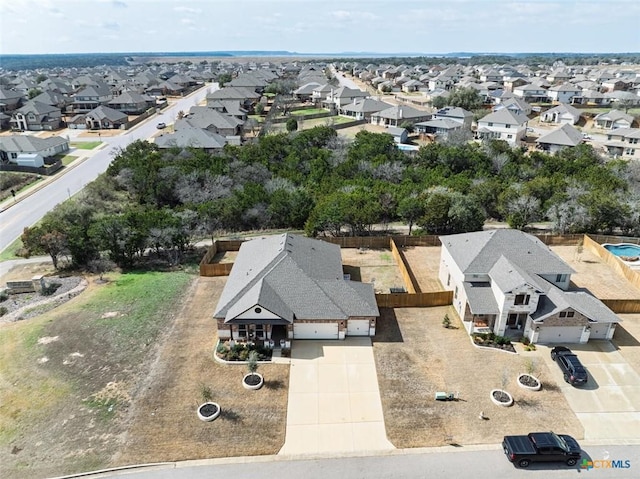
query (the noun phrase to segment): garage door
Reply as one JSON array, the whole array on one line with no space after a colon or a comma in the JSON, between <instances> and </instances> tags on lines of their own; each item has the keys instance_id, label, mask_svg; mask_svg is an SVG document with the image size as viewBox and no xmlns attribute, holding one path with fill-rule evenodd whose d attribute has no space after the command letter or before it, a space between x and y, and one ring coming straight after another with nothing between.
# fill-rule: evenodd
<instances>
[{"instance_id":1,"label":"garage door","mask_svg":"<svg viewBox=\"0 0 640 479\"><path fill-rule=\"evenodd\" d=\"M369 319L351 319L347 321L347 336L369 336Z\"/></svg>"},{"instance_id":2,"label":"garage door","mask_svg":"<svg viewBox=\"0 0 640 479\"><path fill-rule=\"evenodd\" d=\"M549 326L547 327L542 327L539 333L537 342L542 343L579 343L582 331L582 327L578 326L570 327L553 327Z\"/></svg>"},{"instance_id":3,"label":"garage door","mask_svg":"<svg viewBox=\"0 0 640 479\"><path fill-rule=\"evenodd\" d=\"M338 323L294 323L294 339L338 339Z\"/></svg>"}]
</instances>

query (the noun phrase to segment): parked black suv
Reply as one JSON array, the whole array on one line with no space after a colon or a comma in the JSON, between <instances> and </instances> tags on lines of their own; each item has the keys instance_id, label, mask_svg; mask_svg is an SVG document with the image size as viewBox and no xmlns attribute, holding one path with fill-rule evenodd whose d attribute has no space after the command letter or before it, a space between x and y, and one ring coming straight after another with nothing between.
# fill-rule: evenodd
<instances>
[{"instance_id":1,"label":"parked black suv","mask_svg":"<svg viewBox=\"0 0 640 479\"><path fill-rule=\"evenodd\" d=\"M575 386L587 384L588 374L576 355L569 349L563 346L556 346L551 351L551 357L558 365L563 373L565 382Z\"/></svg>"}]
</instances>

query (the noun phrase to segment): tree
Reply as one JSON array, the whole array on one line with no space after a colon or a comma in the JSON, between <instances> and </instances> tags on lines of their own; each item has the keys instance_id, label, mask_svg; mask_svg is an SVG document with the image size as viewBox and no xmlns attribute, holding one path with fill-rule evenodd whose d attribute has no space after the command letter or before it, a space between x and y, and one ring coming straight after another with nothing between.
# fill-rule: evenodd
<instances>
[{"instance_id":1,"label":"tree","mask_svg":"<svg viewBox=\"0 0 640 479\"><path fill-rule=\"evenodd\" d=\"M28 91L28 98L31 99L35 98L36 97L41 94L42 94L42 90L35 88L33 88Z\"/></svg>"},{"instance_id":2,"label":"tree","mask_svg":"<svg viewBox=\"0 0 640 479\"><path fill-rule=\"evenodd\" d=\"M297 130L298 128L298 122L296 118L292 117L286 121L286 128L288 132L292 132Z\"/></svg>"},{"instance_id":3,"label":"tree","mask_svg":"<svg viewBox=\"0 0 640 479\"><path fill-rule=\"evenodd\" d=\"M232 75L229 73L220 73L216 78L216 82L219 83L219 87L222 88L224 87L226 83L232 81Z\"/></svg>"},{"instance_id":4,"label":"tree","mask_svg":"<svg viewBox=\"0 0 640 479\"><path fill-rule=\"evenodd\" d=\"M30 256L31 254L44 253L48 254L51 258L54 268L58 270L58 262L61 255L67 252L67 238L65 234L56 229L48 229L52 225L44 224L43 225L24 229L21 239Z\"/></svg>"},{"instance_id":5,"label":"tree","mask_svg":"<svg viewBox=\"0 0 640 479\"><path fill-rule=\"evenodd\" d=\"M472 111L481 107L482 103L482 99L480 96L478 91L474 88L455 88L448 98L448 105L462 108L468 111Z\"/></svg>"},{"instance_id":6,"label":"tree","mask_svg":"<svg viewBox=\"0 0 640 479\"><path fill-rule=\"evenodd\" d=\"M255 113L258 115L263 115L265 109L263 104L261 103L257 103L257 104L255 107Z\"/></svg>"},{"instance_id":7,"label":"tree","mask_svg":"<svg viewBox=\"0 0 640 479\"><path fill-rule=\"evenodd\" d=\"M422 202L418 199L416 195L409 195L411 196L406 196L399 201L397 213L400 217L409 224L409 235L411 235L414 223L422 216L424 215L424 207Z\"/></svg>"},{"instance_id":8,"label":"tree","mask_svg":"<svg viewBox=\"0 0 640 479\"><path fill-rule=\"evenodd\" d=\"M114 262L106 258L99 257L88 262L87 266L90 272L94 273L99 275L99 281L102 282L104 281L103 276L105 272L111 271L115 269L116 265Z\"/></svg>"}]
</instances>

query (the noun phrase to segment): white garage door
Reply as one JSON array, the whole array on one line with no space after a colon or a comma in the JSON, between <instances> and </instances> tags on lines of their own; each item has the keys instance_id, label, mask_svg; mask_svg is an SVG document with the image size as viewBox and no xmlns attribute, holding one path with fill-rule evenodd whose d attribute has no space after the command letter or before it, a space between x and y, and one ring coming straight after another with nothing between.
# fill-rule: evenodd
<instances>
[{"instance_id":1,"label":"white garage door","mask_svg":"<svg viewBox=\"0 0 640 479\"><path fill-rule=\"evenodd\" d=\"M369 319L349 319L347 322L347 336L369 336Z\"/></svg>"},{"instance_id":2,"label":"white garage door","mask_svg":"<svg viewBox=\"0 0 640 479\"><path fill-rule=\"evenodd\" d=\"M546 327L542 327L537 340L538 343L579 343L582 331L582 327L578 326L570 327L553 327L550 326Z\"/></svg>"},{"instance_id":3,"label":"white garage door","mask_svg":"<svg viewBox=\"0 0 640 479\"><path fill-rule=\"evenodd\" d=\"M338 323L294 323L294 339L338 339Z\"/></svg>"}]
</instances>

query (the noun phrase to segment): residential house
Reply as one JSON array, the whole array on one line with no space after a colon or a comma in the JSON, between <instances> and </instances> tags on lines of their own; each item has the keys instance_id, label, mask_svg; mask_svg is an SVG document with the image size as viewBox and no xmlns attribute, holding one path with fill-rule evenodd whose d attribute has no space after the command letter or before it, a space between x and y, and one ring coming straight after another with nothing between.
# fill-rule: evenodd
<instances>
[{"instance_id":1,"label":"residential house","mask_svg":"<svg viewBox=\"0 0 640 479\"><path fill-rule=\"evenodd\" d=\"M431 119L431 113L413 108L405 105L399 106L397 105L375 113L371 115L371 123L375 125L400 127L405 122L417 123Z\"/></svg>"},{"instance_id":2,"label":"residential house","mask_svg":"<svg viewBox=\"0 0 640 479\"><path fill-rule=\"evenodd\" d=\"M243 121L235 117L218 111L208 107L194 106L185 117L176 121L173 128L177 131L184 126L205 129L223 136L237 136L242 134Z\"/></svg>"},{"instance_id":3,"label":"residential house","mask_svg":"<svg viewBox=\"0 0 640 479\"><path fill-rule=\"evenodd\" d=\"M558 128L550 132L539 137L536 141L538 148L551 153L555 153L567 147L575 147L583 142L583 134L569 123L565 123Z\"/></svg>"},{"instance_id":4,"label":"residential house","mask_svg":"<svg viewBox=\"0 0 640 479\"><path fill-rule=\"evenodd\" d=\"M18 109L21 105L25 97L21 92L16 91L7 89L0 87L0 112L10 115L12 111Z\"/></svg>"},{"instance_id":5,"label":"residential house","mask_svg":"<svg viewBox=\"0 0 640 479\"><path fill-rule=\"evenodd\" d=\"M561 104L546 111L540 115L540 122L575 125L580 119L581 114L579 110L567 104Z\"/></svg>"},{"instance_id":6,"label":"residential house","mask_svg":"<svg viewBox=\"0 0 640 479\"><path fill-rule=\"evenodd\" d=\"M615 109L608 112L599 114L595 116L594 121L595 126L599 128L612 130L620 128L631 128L634 120L634 117Z\"/></svg>"},{"instance_id":7,"label":"residential house","mask_svg":"<svg viewBox=\"0 0 640 479\"><path fill-rule=\"evenodd\" d=\"M434 119L417 123L414 125L416 132L426 134L435 135L436 137L445 138L452 132L464 129L463 128L463 124L452 119L442 118L444 119Z\"/></svg>"},{"instance_id":8,"label":"residential house","mask_svg":"<svg viewBox=\"0 0 640 479\"><path fill-rule=\"evenodd\" d=\"M263 237L243 242L213 315L217 323L217 337L222 340L270 340L275 341L289 339L343 339L347 336L374 336L376 321L379 314L374 292L373 285L345 279L339 245L286 233L282 235Z\"/></svg>"},{"instance_id":9,"label":"residential house","mask_svg":"<svg viewBox=\"0 0 640 479\"><path fill-rule=\"evenodd\" d=\"M640 128L619 128L608 132L605 147L610 155L614 157L618 157L626 159L640 159Z\"/></svg>"},{"instance_id":10,"label":"residential house","mask_svg":"<svg viewBox=\"0 0 640 479\"><path fill-rule=\"evenodd\" d=\"M528 119L526 116L514 113L507 109L505 109L488 114L477 122L478 126L476 134L478 139L490 139L503 140L513 146L517 146L525 135Z\"/></svg>"},{"instance_id":11,"label":"residential house","mask_svg":"<svg viewBox=\"0 0 640 479\"><path fill-rule=\"evenodd\" d=\"M85 120L86 128L94 130L97 129L124 129L128 123L128 115L124 113L106 106L100 106L85 114Z\"/></svg>"},{"instance_id":12,"label":"residential house","mask_svg":"<svg viewBox=\"0 0 640 479\"><path fill-rule=\"evenodd\" d=\"M324 100L322 101L322 105L326 108L339 111L342 106L351 103L355 100L362 99L370 96L367 92L357 89L353 89L343 86L336 89L331 89Z\"/></svg>"},{"instance_id":13,"label":"residential house","mask_svg":"<svg viewBox=\"0 0 640 479\"><path fill-rule=\"evenodd\" d=\"M503 99L502 101L492 108L493 112L506 108L514 113L527 116L532 113L532 107L527 102L520 98L512 97L513 98Z\"/></svg>"},{"instance_id":14,"label":"residential house","mask_svg":"<svg viewBox=\"0 0 640 479\"><path fill-rule=\"evenodd\" d=\"M533 343L586 343L590 339L612 339L619 318L595 297L582 290L570 290L572 274L574 270L537 238L518 230L506 229L484 231L445 236L440 237L442 245L439 278L446 289L453 291L453 305L463 322L465 329L470 333L492 332L498 335L516 338L525 337Z\"/></svg>"},{"instance_id":15,"label":"residential house","mask_svg":"<svg viewBox=\"0 0 640 479\"><path fill-rule=\"evenodd\" d=\"M447 106L436 111L433 116L432 120L449 120L454 121L460 124L462 128L470 130L472 125L473 119L473 113L459 107L453 107Z\"/></svg>"},{"instance_id":16,"label":"residential house","mask_svg":"<svg viewBox=\"0 0 640 479\"><path fill-rule=\"evenodd\" d=\"M211 102L207 107L217 111L223 114L226 114L234 117L244 122L248 119L248 112L243 108L238 100L221 100Z\"/></svg>"},{"instance_id":17,"label":"residential house","mask_svg":"<svg viewBox=\"0 0 640 479\"><path fill-rule=\"evenodd\" d=\"M188 126L184 126L173 133L163 134L155 138L155 143L160 149L181 148L192 148L201 149L209 153L213 153L221 151L227 143L225 137L217 133L196 127Z\"/></svg>"},{"instance_id":18,"label":"residential house","mask_svg":"<svg viewBox=\"0 0 640 479\"><path fill-rule=\"evenodd\" d=\"M214 102L222 100L227 101L235 100L240 102L242 108L249 112L253 111L254 107L260 99L261 95L249 89L240 87L226 87L207 94L206 97L207 106Z\"/></svg>"},{"instance_id":19,"label":"residential house","mask_svg":"<svg viewBox=\"0 0 640 479\"><path fill-rule=\"evenodd\" d=\"M69 140L58 136L53 136L46 138L41 138L29 135L10 135L8 136L0 136L0 161L12 163L17 163L18 158L22 155L38 155L43 158L47 158L66 153L69 149Z\"/></svg>"},{"instance_id":20,"label":"residential house","mask_svg":"<svg viewBox=\"0 0 640 479\"><path fill-rule=\"evenodd\" d=\"M513 93L514 96L520 98L529 103L541 103L548 102L547 90L543 87L539 85L531 84L527 84L515 87L514 86Z\"/></svg>"},{"instance_id":21,"label":"residential house","mask_svg":"<svg viewBox=\"0 0 640 479\"><path fill-rule=\"evenodd\" d=\"M424 87L426 85L422 82L414 79L410 79L402 84L401 89L404 93L416 92L420 90L420 88Z\"/></svg>"},{"instance_id":22,"label":"residential house","mask_svg":"<svg viewBox=\"0 0 640 479\"><path fill-rule=\"evenodd\" d=\"M57 107L36 101L30 99L25 105L14 111L10 123L12 130L29 131L38 131L47 130L49 131L61 128L63 125L62 114L61 110Z\"/></svg>"},{"instance_id":23,"label":"residential house","mask_svg":"<svg viewBox=\"0 0 640 479\"><path fill-rule=\"evenodd\" d=\"M113 97L111 90L108 86L89 86L74 94L73 109L76 113L88 112L102 105L106 105Z\"/></svg>"},{"instance_id":24,"label":"residential house","mask_svg":"<svg viewBox=\"0 0 640 479\"><path fill-rule=\"evenodd\" d=\"M574 97L579 96L581 92L581 88L569 83L563 83L565 84L557 85L553 86L548 89L547 93L549 100L553 102L564 103L571 103Z\"/></svg>"},{"instance_id":25,"label":"residential house","mask_svg":"<svg viewBox=\"0 0 640 479\"><path fill-rule=\"evenodd\" d=\"M301 86L294 91L293 94L296 99L300 101L311 101L313 97L314 88L315 89L322 86L319 82L310 82Z\"/></svg>"},{"instance_id":26,"label":"residential house","mask_svg":"<svg viewBox=\"0 0 640 479\"><path fill-rule=\"evenodd\" d=\"M146 110L155 106L155 99L135 92L127 91L109 101L108 106L113 109L131 115L138 115L144 113Z\"/></svg>"},{"instance_id":27,"label":"residential house","mask_svg":"<svg viewBox=\"0 0 640 479\"><path fill-rule=\"evenodd\" d=\"M582 90L580 94L574 97L572 101L573 104L577 104L599 106L606 106L611 103L611 99L604 94L596 90L588 89L590 90Z\"/></svg>"},{"instance_id":28,"label":"residential house","mask_svg":"<svg viewBox=\"0 0 640 479\"><path fill-rule=\"evenodd\" d=\"M363 99L355 100L351 103L343 105L338 112L339 115L350 117L356 120L363 120L370 121L372 115L392 107L392 105L387 103L369 98L365 98Z\"/></svg>"}]
</instances>

